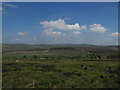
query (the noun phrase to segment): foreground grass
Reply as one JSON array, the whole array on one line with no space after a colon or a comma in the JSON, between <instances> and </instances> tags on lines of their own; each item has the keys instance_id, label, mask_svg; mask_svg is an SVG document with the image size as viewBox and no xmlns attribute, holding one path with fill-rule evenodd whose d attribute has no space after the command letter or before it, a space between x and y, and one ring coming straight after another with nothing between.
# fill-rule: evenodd
<instances>
[{"instance_id":1,"label":"foreground grass","mask_svg":"<svg viewBox=\"0 0 120 90\"><path fill-rule=\"evenodd\" d=\"M118 88L119 84L118 82L119 78L118 75L119 73L118 62L113 61L115 62L106 61L108 62L102 61L104 62L99 62L91 61L93 62L87 61L82 61L79 59L66 59L62 58L64 59L46 59L42 60L38 59L29 59L13 60L3 60L3 88Z\"/></svg>"}]
</instances>

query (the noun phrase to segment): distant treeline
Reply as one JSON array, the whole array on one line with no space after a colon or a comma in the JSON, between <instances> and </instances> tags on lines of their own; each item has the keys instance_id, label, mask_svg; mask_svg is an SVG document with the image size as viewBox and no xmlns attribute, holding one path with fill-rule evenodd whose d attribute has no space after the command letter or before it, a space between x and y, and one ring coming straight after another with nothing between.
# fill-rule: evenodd
<instances>
[{"instance_id":1,"label":"distant treeline","mask_svg":"<svg viewBox=\"0 0 120 90\"><path fill-rule=\"evenodd\" d=\"M64 48L50 48L50 50L74 50L76 48L66 47Z\"/></svg>"}]
</instances>

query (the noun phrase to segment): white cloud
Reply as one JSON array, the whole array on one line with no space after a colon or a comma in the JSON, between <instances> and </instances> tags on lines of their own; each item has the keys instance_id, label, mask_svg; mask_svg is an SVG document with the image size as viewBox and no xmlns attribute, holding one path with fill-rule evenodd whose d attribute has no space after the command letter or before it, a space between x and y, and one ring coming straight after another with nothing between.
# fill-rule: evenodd
<instances>
[{"instance_id":1,"label":"white cloud","mask_svg":"<svg viewBox=\"0 0 120 90\"><path fill-rule=\"evenodd\" d=\"M46 33L48 35L61 35L63 33L54 31L51 29L47 29L42 32Z\"/></svg>"},{"instance_id":2,"label":"white cloud","mask_svg":"<svg viewBox=\"0 0 120 90\"><path fill-rule=\"evenodd\" d=\"M17 41L21 41L23 39L16 38L15 40Z\"/></svg>"},{"instance_id":3,"label":"white cloud","mask_svg":"<svg viewBox=\"0 0 120 90\"><path fill-rule=\"evenodd\" d=\"M20 32L16 35L23 36L27 34L27 32Z\"/></svg>"},{"instance_id":4,"label":"white cloud","mask_svg":"<svg viewBox=\"0 0 120 90\"><path fill-rule=\"evenodd\" d=\"M7 7L13 8L17 8L19 6L15 5L14 5L10 3L4 3L6 4L1 4ZM3 9L1 5L0 10L0 11L4 11L1 13L6 14L7 13L4 7Z\"/></svg>"},{"instance_id":5,"label":"white cloud","mask_svg":"<svg viewBox=\"0 0 120 90\"><path fill-rule=\"evenodd\" d=\"M17 8L19 6L15 5L9 3L7 3L2 5L12 8Z\"/></svg>"},{"instance_id":6,"label":"white cloud","mask_svg":"<svg viewBox=\"0 0 120 90\"><path fill-rule=\"evenodd\" d=\"M104 27L100 24L94 24L90 25L90 27L85 26L87 25L81 25L81 27L78 23L72 24L68 24L64 21L66 20L60 19L53 21L44 21L39 23L42 25L43 25L44 31L43 32L47 34L45 35L52 35L50 36L55 35L62 35L66 36L66 33L68 36L67 32L68 34L68 31L72 31L72 34L77 35L81 34L80 30L89 30L93 32L101 32L102 33L106 31L106 28ZM69 30L64 32L65 31L62 30ZM56 31L57 30L59 31Z\"/></svg>"},{"instance_id":7,"label":"white cloud","mask_svg":"<svg viewBox=\"0 0 120 90\"><path fill-rule=\"evenodd\" d=\"M76 31L74 32L72 33L74 34L80 34L82 32Z\"/></svg>"},{"instance_id":8,"label":"white cloud","mask_svg":"<svg viewBox=\"0 0 120 90\"><path fill-rule=\"evenodd\" d=\"M44 21L39 23L42 24L44 28L58 29L61 30L81 30L81 28L79 24L78 23L71 25L66 24L64 20L60 19L59 19L55 21Z\"/></svg>"},{"instance_id":9,"label":"white cloud","mask_svg":"<svg viewBox=\"0 0 120 90\"><path fill-rule=\"evenodd\" d=\"M116 37L120 36L120 33L116 32L112 33L111 32L110 36Z\"/></svg>"},{"instance_id":10,"label":"white cloud","mask_svg":"<svg viewBox=\"0 0 120 90\"><path fill-rule=\"evenodd\" d=\"M37 40L37 37L33 37L33 40Z\"/></svg>"},{"instance_id":11,"label":"white cloud","mask_svg":"<svg viewBox=\"0 0 120 90\"><path fill-rule=\"evenodd\" d=\"M88 26L85 25L81 26L81 29L87 29L87 27Z\"/></svg>"},{"instance_id":12,"label":"white cloud","mask_svg":"<svg viewBox=\"0 0 120 90\"><path fill-rule=\"evenodd\" d=\"M92 24L94 25L90 25L90 31L95 32L101 32L102 33L106 31L106 28L104 27L100 24Z\"/></svg>"}]
</instances>

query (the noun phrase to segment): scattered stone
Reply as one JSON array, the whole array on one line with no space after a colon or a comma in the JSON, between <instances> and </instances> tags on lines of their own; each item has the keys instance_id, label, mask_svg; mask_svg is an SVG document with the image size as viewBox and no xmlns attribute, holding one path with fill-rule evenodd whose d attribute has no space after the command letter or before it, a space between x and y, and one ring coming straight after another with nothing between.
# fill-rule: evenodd
<instances>
[{"instance_id":1,"label":"scattered stone","mask_svg":"<svg viewBox=\"0 0 120 90\"><path fill-rule=\"evenodd\" d=\"M16 60L16 62L19 62L19 60Z\"/></svg>"}]
</instances>

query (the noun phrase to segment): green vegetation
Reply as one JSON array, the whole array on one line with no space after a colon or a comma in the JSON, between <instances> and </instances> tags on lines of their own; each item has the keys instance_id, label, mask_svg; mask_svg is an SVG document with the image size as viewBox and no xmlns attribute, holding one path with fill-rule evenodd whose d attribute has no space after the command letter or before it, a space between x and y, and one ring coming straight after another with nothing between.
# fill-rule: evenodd
<instances>
[{"instance_id":1,"label":"green vegetation","mask_svg":"<svg viewBox=\"0 0 120 90\"><path fill-rule=\"evenodd\" d=\"M3 76L2 75L3 81L3 88L118 88L120 79L119 74L120 69L118 64L119 60L118 49L120 48L117 46L103 46L83 45L21 45L14 45L4 44L3 47L3 69L2 67L3 73L2 72Z\"/></svg>"}]
</instances>

